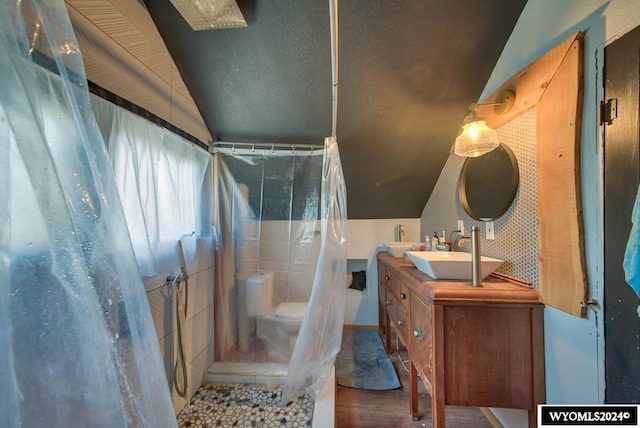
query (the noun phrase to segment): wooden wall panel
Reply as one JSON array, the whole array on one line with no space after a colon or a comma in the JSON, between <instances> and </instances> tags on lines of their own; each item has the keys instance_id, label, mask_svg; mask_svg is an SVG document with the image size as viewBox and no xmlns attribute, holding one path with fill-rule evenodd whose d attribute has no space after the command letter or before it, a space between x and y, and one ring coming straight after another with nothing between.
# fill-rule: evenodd
<instances>
[{"instance_id":1,"label":"wooden wall panel","mask_svg":"<svg viewBox=\"0 0 640 428\"><path fill-rule=\"evenodd\" d=\"M539 290L542 302L577 316L585 316L585 308L581 306L581 301L586 300L588 295L584 251L584 232L582 222L582 207L580 193L580 126L583 98L583 72L582 39L577 39L572 45L539 103L537 110L537 192L539 275Z\"/></svg>"},{"instance_id":2,"label":"wooden wall panel","mask_svg":"<svg viewBox=\"0 0 640 428\"><path fill-rule=\"evenodd\" d=\"M489 125L496 128L529 110L537 107L536 115L537 127L536 145L539 283L540 299L546 304L577 316L586 317L586 311L580 303L588 298L588 284L586 272L581 195L580 158L580 133L583 98L583 51L584 33L576 33L513 76L482 102L493 103L503 90L513 90L516 95L515 104L507 114L496 115L492 107L481 107L478 113L487 119Z\"/></svg>"},{"instance_id":3,"label":"wooden wall panel","mask_svg":"<svg viewBox=\"0 0 640 428\"><path fill-rule=\"evenodd\" d=\"M481 107L478 111L479 116L485 117L489 126L497 128L511 121L516 117L537 106L542 97L572 45L577 39L582 38L582 33L576 33L560 44L514 75L484 100L480 103L495 103L502 91L509 90L514 91L516 95L515 103L510 111L501 115L495 113L493 107Z\"/></svg>"}]
</instances>

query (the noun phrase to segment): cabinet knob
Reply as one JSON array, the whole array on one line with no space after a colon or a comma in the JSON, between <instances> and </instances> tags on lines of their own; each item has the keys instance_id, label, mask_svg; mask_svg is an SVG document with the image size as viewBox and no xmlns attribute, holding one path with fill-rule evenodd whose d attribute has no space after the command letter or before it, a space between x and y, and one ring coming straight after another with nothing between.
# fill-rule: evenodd
<instances>
[{"instance_id":1,"label":"cabinet knob","mask_svg":"<svg viewBox=\"0 0 640 428\"><path fill-rule=\"evenodd\" d=\"M388 305L391 305L392 303L391 299L389 297L386 301L387 306Z\"/></svg>"},{"instance_id":2,"label":"cabinet knob","mask_svg":"<svg viewBox=\"0 0 640 428\"><path fill-rule=\"evenodd\" d=\"M398 320L398 326L404 326L406 324L404 318L402 317L401 316Z\"/></svg>"},{"instance_id":3,"label":"cabinet knob","mask_svg":"<svg viewBox=\"0 0 640 428\"><path fill-rule=\"evenodd\" d=\"M406 294L404 293L400 293L400 298L402 299L406 299Z\"/></svg>"},{"instance_id":4,"label":"cabinet knob","mask_svg":"<svg viewBox=\"0 0 640 428\"><path fill-rule=\"evenodd\" d=\"M385 276L385 280L388 281L390 280L390 277L389 276Z\"/></svg>"},{"instance_id":5,"label":"cabinet knob","mask_svg":"<svg viewBox=\"0 0 640 428\"><path fill-rule=\"evenodd\" d=\"M422 340L424 339L424 335L420 327L419 326L415 328L414 332L414 336L420 340Z\"/></svg>"}]
</instances>

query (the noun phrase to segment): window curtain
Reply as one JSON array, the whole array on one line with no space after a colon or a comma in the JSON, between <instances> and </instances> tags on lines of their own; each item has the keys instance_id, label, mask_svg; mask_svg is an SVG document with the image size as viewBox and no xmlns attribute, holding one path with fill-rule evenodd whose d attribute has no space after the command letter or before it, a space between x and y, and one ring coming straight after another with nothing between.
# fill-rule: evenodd
<instances>
[{"instance_id":1,"label":"window curtain","mask_svg":"<svg viewBox=\"0 0 640 428\"><path fill-rule=\"evenodd\" d=\"M173 271L180 267L180 257L177 240L181 240L187 264L194 262L198 253L212 252L213 183L212 179L211 154L173 133L111 103L96 96L91 96L91 103L100 129L104 137L110 157L118 190L124 210L128 228L141 275L152 276Z\"/></svg>"},{"instance_id":2,"label":"window curtain","mask_svg":"<svg viewBox=\"0 0 640 428\"><path fill-rule=\"evenodd\" d=\"M107 151L92 113L81 55L62 0L24 0L0 2L0 188L0 386L0 426L175 427L176 422L151 316L133 251Z\"/></svg>"}]
</instances>

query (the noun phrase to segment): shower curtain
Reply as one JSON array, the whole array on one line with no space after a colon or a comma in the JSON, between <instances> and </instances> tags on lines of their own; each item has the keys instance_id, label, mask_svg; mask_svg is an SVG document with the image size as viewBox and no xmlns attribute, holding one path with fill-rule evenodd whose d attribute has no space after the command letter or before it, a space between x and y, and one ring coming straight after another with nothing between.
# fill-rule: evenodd
<instances>
[{"instance_id":1,"label":"shower curtain","mask_svg":"<svg viewBox=\"0 0 640 428\"><path fill-rule=\"evenodd\" d=\"M288 364L285 395L292 396L304 389L315 398L324 383L340 347L343 324L346 268L346 194L336 139L326 138L324 149L306 151L294 150L217 149L215 156L215 186L217 243L216 316L217 360L268 364ZM308 302L293 353L285 346L273 353L277 338L259 337L257 317L247 315L247 302L251 300L245 285L249 277L266 271L274 274L274 293L269 306L274 308L285 302Z\"/></svg>"},{"instance_id":2,"label":"shower curtain","mask_svg":"<svg viewBox=\"0 0 640 428\"><path fill-rule=\"evenodd\" d=\"M3 1L0 6L0 210L0 368L0 426L89 426L93 427L132 426L166 427L177 426L151 318L105 146L92 114L82 59L62 0Z\"/></svg>"}]
</instances>

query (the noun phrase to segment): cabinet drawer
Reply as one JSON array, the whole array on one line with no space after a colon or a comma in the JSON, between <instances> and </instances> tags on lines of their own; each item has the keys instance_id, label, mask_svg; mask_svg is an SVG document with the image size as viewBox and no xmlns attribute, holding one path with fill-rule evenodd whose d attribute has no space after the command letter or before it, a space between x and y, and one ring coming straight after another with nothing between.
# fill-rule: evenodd
<instances>
[{"instance_id":1,"label":"cabinet drawer","mask_svg":"<svg viewBox=\"0 0 640 428\"><path fill-rule=\"evenodd\" d=\"M396 296L389 294L388 299L391 303L388 307L388 313L393 323L399 338L405 347L409 348L409 326L410 322L409 318L409 314L400 303Z\"/></svg>"},{"instance_id":2,"label":"cabinet drawer","mask_svg":"<svg viewBox=\"0 0 640 428\"><path fill-rule=\"evenodd\" d=\"M431 388L433 364L433 354L432 343L433 345L432 313L431 306L425 304L417 299L412 299L410 303L410 326L409 337L410 355L428 390L431 394Z\"/></svg>"},{"instance_id":3,"label":"cabinet drawer","mask_svg":"<svg viewBox=\"0 0 640 428\"><path fill-rule=\"evenodd\" d=\"M393 294L396 298L400 299L401 287L402 287L400 282L397 278L392 275L388 283L388 287L387 292Z\"/></svg>"},{"instance_id":4,"label":"cabinet drawer","mask_svg":"<svg viewBox=\"0 0 640 428\"><path fill-rule=\"evenodd\" d=\"M400 304L401 304L407 313L411 312L410 311L410 292L408 288L404 284L400 283L399 284L399 291L398 296Z\"/></svg>"},{"instance_id":5,"label":"cabinet drawer","mask_svg":"<svg viewBox=\"0 0 640 428\"><path fill-rule=\"evenodd\" d=\"M378 276L378 300L381 305L386 306L386 299L387 289L389 285L390 278L388 269L383 265L379 263Z\"/></svg>"}]
</instances>

